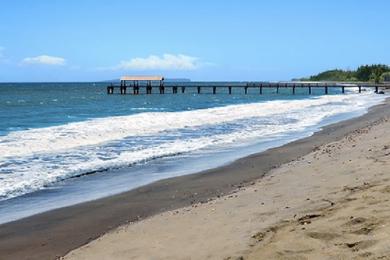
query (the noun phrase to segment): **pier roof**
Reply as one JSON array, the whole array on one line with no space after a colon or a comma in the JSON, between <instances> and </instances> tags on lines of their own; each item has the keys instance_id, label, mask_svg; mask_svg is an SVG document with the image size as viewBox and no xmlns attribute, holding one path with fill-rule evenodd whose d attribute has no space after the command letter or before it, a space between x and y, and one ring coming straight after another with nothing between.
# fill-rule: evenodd
<instances>
[{"instance_id":1,"label":"pier roof","mask_svg":"<svg viewBox=\"0 0 390 260\"><path fill-rule=\"evenodd\" d=\"M160 81L164 80L164 77L160 76L123 76L119 79L122 81Z\"/></svg>"}]
</instances>

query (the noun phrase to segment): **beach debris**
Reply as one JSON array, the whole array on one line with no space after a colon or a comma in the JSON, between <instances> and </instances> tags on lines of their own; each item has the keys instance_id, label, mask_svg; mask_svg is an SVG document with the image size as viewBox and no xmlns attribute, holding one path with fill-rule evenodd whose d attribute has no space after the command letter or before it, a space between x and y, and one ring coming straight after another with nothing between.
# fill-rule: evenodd
<instances>
[{"instance_id":1,"label":"beach debris","mask_svg":"<svg viewBox=\"0 0 390 260\"><path fill-rule=\"evenodd\" d=\"M312 219L323 216L319 214L309 214L307 215L306 215L298 219L299 224L303 225L310 224Z\"/></svg>"}]
</instances>

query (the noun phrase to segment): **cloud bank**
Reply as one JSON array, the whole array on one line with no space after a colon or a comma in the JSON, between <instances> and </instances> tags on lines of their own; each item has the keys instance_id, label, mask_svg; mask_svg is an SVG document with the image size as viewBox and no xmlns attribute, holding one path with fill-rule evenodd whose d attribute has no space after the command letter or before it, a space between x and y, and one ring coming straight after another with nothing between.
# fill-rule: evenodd
<instances>
[{"instance_id":1,"label":"cloud bank","mask_svg":"<svg viewBox=\"0 0 390 260\"><path fill-rule=\"evenodd\" d=\"M22 60L22 64L35 64L52 65L61 66L66 64L66 60L64 58L60 57L51 56L47 55L39 55L41 56L32 57L28 57Z\"/></svg>"},{"instance_id":2,"label":"cloud bank","mask_svg":"<svg viewBox=\"0 0 390 260\"><path fill-rule=\"evenodd\" d=\"M118 65L113 68L119 70L193 70L197 69L200 65L199 58L185 55L181 54L176 55L172 54L165 54L161 56L151 55L145 58L138 57L131 59L127 61L121 61Z\"/></svg>"}]
</instances>

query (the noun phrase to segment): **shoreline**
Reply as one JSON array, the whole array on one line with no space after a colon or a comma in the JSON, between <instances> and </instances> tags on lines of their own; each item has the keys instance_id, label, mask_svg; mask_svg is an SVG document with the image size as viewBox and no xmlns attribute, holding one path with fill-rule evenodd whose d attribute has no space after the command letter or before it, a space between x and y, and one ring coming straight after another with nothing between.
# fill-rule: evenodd
<instances>
[{"instance_id":1,"label":"shoreline","mask_svg":"<svg viewBox=\"0 0 390 260\"><path fill-rule=\"evenodd\" d=\"M390 223L390 180L388 172L390 165L390 139L388 132L390 125L390 116L386 117L354 130L341 139L319 146L310 153L296 160L269 171L265 177L257 180L250 185L235 190L229 195L214 199L208 202L165 212L135 223L131 223L112 230L99 238L67 254L62 260L115 259L121 260L132 259L273 259L389 259L390 253L389 241Z\"/></svg>"},{"instance_id":2,"label":"shoreline","mask_svg":"<svg viewBox=\"0 0 390 260\"><path fill-rule=\"evenodd\" d=\"M373 107L364 115L324 127L321 131L315 133L311 136L291 143L240 159L228 165L199 173L166 179L120 194L105 198L68 207L57 209L12 222L0 225L0 251L6 259L23 259L27 256L31 259L51 259L61 256L74 249L125 223L132 222L163 212L207 201L213 198L227 194L238 188L245 186L262 177L269 171L308 154L319 146L327 143L339 140L352 131L366 126L390 114L390 102L388 98L384 103Z\"/></svg>"},{"instance_id":3,"label":"shoreline","mask_svg":"<svg viewBox=\"0 0 390 260\"><path fill-rule=\"evenodd\" d=\"M4 224L60 208L67 207L123 193L152 183L161 180L189 174L195 174L228 165L233 162L242 158L263 152L269 149L282 146L291 142L308 137L328 125L358 117L367 112L368 106L363 112L362 110L342 113L330 116L325 119L318 124L307 128L294 134L273 140L246 142L220 150L213 150L193 157L189 156L166 157L152 161L146 165L132 165L130 169L123 167L90 172L84 173L76 177L71 177L60 182L59 187L54 183L54 190L48 189L39 190L0 202L0 225ZM143 180L136 177L132 177L143 173L162 176L151 180ZM84 191L80 195L76 191ZM375 104L379 104L385 100L380 101ZM34 210L30 206L35 205ZM89 188L84 190L84 186Z\"/></svg>"}]
</instances>

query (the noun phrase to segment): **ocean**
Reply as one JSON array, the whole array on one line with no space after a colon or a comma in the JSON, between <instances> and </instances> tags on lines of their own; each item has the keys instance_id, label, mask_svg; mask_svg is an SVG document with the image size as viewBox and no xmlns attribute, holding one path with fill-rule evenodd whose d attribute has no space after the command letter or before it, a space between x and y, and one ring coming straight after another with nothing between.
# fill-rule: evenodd
<instances>
[{"instance_id":1,"label":"ocean","mask_svg":"<svg viewBox=\"0 0 390 260\"><path fill-rule=\"evenodd\" d=\"M235 89L231 96L225 92L215 95L205 93L197 96L195 89L187 88L186 94L144 95L106 95L106 83L1 83L0 88L0 223L6 222L48 210L119 193L161 179L196 172L223 165L241 157L266 150L310 135L325 125L364 114L368 108L384 100L384 95L377 95L368 90L360 94L347 87L345 95L332 88L329 95L324 95L322 89L315 89L310 97L305 89L298 89L295 96L291 94L291 89L281 89L279 94L266 89L261 96L255 88L246 95Z\"/></svg>"}]
</instances>

